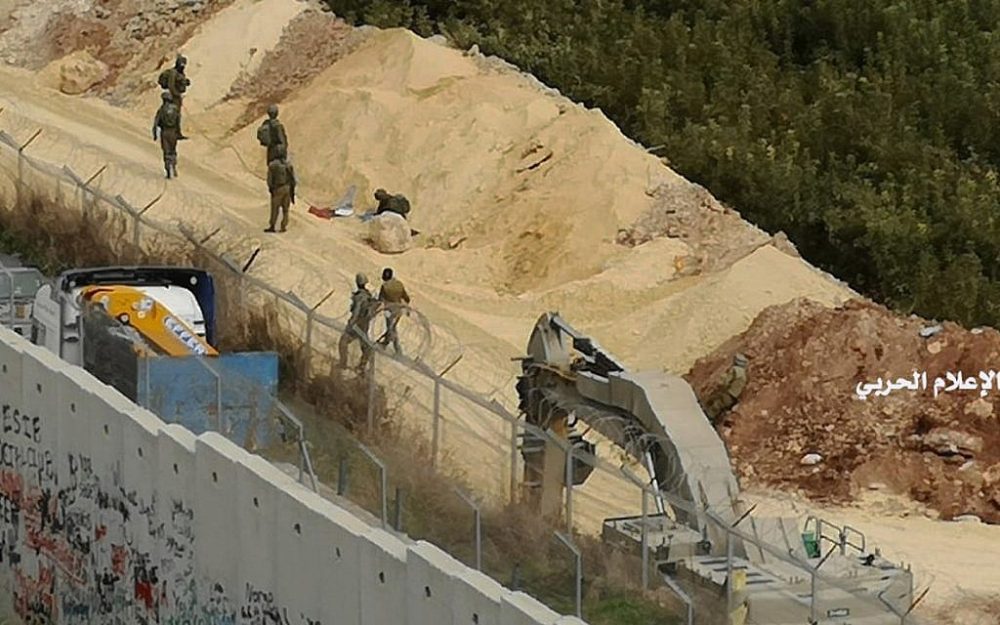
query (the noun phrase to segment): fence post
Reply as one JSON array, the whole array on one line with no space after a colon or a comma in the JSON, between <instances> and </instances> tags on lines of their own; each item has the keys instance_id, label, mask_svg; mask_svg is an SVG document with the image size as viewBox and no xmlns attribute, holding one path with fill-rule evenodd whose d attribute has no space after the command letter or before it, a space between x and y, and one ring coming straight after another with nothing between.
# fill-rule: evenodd
<instances>
[{"instance_id":1,"label":"fence post","mask_svg":"<svg viewBox=\"0 0 1000 625\"><path fill-rule=\"evenodd\" d=\"M439 451L440 439L440 389L441 385L440 378L435 375L434 380L433 411L432 440L432 467L437 467L437 463Z\"/></svg>"},{"instance_id":2,"label":"fence post","mask_svg":"<svg viewBox=\"0 0 1000 625\"><path fill-rule=\"evenodd\" d=\"M475 569L481 571L482 569L482 540L481 517L481 508L478 503L460 489L455 487L456 494L468 505L473 509L474 515L475 558Z\"/></svg>"},{"instance_id":3,"label":"fence post","mask_svg":"<svg viewBox=\"0 0 1000 625\"><path fill-rule=\"evenodd\" d=\"M348 475L349 465L346 457L341 457L339 461L337 487L337 495L343 497L347 496L348 484Z\"/></svg>"},{"instance_id":4,"label":"fence post","mask_svg":"<svg viewBox=\"0 0 1000 625\"><path fill-rule=\"evenodd\" d=\"M367 380L368 389L367 416L367 424L369 436L374 434L375 426L374 402L375 400L375 368L378 357L378 351L373 349L369 361Z\"/></svg>"},{"instance_id":5,"label":"fence post","mask_svg":"<svg viewBox=\"0 0 1000 625\"><path fill-rule=\"evenodd\" d=\"M510 502L513 503L519 499L517 496L517 463L518 441L518 422L514 418L511 422L510 451Z\"/></svg>"},{"instance_id":6,"label":"fence post","mask_svg":"<svg viewBox=\"0 0 1000 625\"><path fill-rule=\"evenodd\" d=\"M573 554L575 559L575 595L576 617L582 619L582 555L579 550L568 537L557 531L555 535L559 541L563 543Z\"/></svg>"},{"instance_id":7,"label":"fence post","mask_svg":"<svg viewBox=\"0 0 1000 625\"><path fill-rule=\"evenodd\" d=\"M734 554L732 534L727 531L726 536L726 566L727 570L726 593L727 619L732 614L733 608L733 558ZM723 527L724 530L728 529Z\"/></svg>"},{"instance_id":8,"label":"fence post","mask_svg":"<svg viewBox=\"0 0 1000 625\"><path fill-rule=\"evenodd\" d=\"M573 501L572 497L573 487L573 445L569 442L566 452L565 479L565 486L566 494L565 509L567 532L571 534L573 530Z\"/></svg>"},{"instance_id":9,"label":"fence post","mask_svg":"<svg viewBox=\"0 0 1000 625\"><path fill-rule=\"evenodd\" d=\"M358 443L360 450L379 468L380 476L380 497L381 501L380 512L381 527L385 530L388 520L387 489L387 480L386 467L384 463L368 449L365 445Z\"/></svg>"},{"instance_id":10,"label":"fence post","mask_svg":"<svg viewBox=\"0 0 1000 625\"><path fill-rule=\"evenodd\" d=\"M311 367L312 337L314 321L314 317L317 310L323 304L332 296L335 291L332 288L321 300L306 313L307 319L305 345L305 356L304 358L305 376L306 382L310 379L312 370Z\"/></svg>"},{"instance_id":11,"label":"fence post","mask_svg":"<svg viewBox=\"0 0 1000 625\"><path fill-rule=\"evenodd\" d=\"M402 516L404 491L398 486L395 489L394 514L394 529L399 532L403 532L402 520Z\"/></svg>"},{"instance_id":12,"label":"fence post","mask_svg":"<svg viewBox=\"0 0 1000 625\"><path fill-rule=\"evenodd\" d=\"M648 590L649 584L648 523L648 495L647 491L644 487L642 490L642 514L641 545L642 555L641 559L642 565L642 586L643 590Z\"/></svg>"}]
</instances>

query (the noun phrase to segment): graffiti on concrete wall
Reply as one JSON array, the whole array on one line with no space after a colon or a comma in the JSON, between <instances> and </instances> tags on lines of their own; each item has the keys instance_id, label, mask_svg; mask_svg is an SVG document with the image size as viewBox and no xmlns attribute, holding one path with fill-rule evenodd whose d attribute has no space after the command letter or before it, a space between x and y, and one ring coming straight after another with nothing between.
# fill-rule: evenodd
<instances>
[{"instance_id":1,"label":"graffiti on concrete wall","mask_svg":"<svg viewBox=\"0 0 1000 625\"><path fill-rule=\"evenodd\" d=\"M160 499L155 490L147 497L125 487L119 462L112 462L111 475L101 475L88 455L73 452L59 458L45 444L45 417L26 415L10 404L0 406L2 434L0 454L0 579L10 580L13 610L25 624L61 623L82 625L86 623L192 625L321 625L319 621L280 605L271 592L247 585L243 592L229 592L216 580L198 579L194 511L188 503L176 498Z\"/></svg>"}]
</instances>

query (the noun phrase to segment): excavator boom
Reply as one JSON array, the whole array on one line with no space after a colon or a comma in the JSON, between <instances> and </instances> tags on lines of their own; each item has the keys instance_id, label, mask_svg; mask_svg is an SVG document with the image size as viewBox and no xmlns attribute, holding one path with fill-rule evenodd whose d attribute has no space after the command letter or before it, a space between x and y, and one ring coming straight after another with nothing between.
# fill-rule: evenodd
<instances>
[{"instance_id":1,"label":"excavator boom","mask_svg":"<svg viewBox=\"0 0 1000 625\"><path fill-rule=\"evenodd\" d=\"M100 305L112 317L120 322L133 328L158 352L171 357L190 356L218 356L217 350L201 337L183 320L154 299L136 288L122 285L98 285L84 288L80 293L81 301L90 306Z\"/></svg>"}]
</instances>

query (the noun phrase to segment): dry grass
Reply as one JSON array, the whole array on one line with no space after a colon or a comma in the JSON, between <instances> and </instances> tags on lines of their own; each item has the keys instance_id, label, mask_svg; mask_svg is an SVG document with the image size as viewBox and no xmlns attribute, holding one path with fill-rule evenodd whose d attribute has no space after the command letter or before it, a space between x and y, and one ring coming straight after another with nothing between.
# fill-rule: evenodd
<instances>
[{"instance_id":1,"label":"dry grass","mask_svg":"<svg viewBox=\"0 0 1000 625\"><path fill-rule=\"evenodd\" d=\"M334 371L303 381L300 338L281 333L276 306L242 306L238 277L206 253L200 253L185 241L171 242L160 236L152 246L137 249L129 244L127 219L91 205L84 216L44 198L32 197L18 210L0 210L0 242L15 243L24 257L51 274L69 267L143 263L196 266L209 270L215 276L221 345L228 351L265 350L279 353L284 395L306 425L314 465L322 482L336 486L341 462L346 462L350 475L348 497L375 515L380 511L377 473L358 451L357 440L369 447L388 467L390 498L399 490L403 494L403 527L410 537L431 541L468 564L474 564L473 513L456 493L457 487L472 493L463 476L442 468L450 465L446 456L433 468L427 436L399 425L380 386L374 394L375 432L367 433L368 391L364 380ZM572 613L574 588L571 557L552 535L560 527L521 504L482 510L483 570L507 586L514 584L564 613ZM676 622L675 612L662 607L670 601L659 591L644 593L638 591L641 566L636 557L625 555L590 537L575 537L584 554L585 615L592 624L645 625ZM266 451L271 460L297 462L297 451L291 444Z\"/></svg>"}]
</instances>

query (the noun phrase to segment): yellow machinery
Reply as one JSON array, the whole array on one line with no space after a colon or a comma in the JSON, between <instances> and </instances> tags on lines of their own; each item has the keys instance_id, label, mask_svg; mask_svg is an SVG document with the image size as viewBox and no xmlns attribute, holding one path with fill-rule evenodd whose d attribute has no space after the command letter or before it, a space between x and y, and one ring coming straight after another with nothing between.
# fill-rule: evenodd
<instances>
[{"instance_id":1,"label":"yellow machinery","mask_svg":"<svg viewBox=\"0 0 1000 625\"><path fill-rule=\"evenodd\" d=\"M175 357L192 355L201 356L218 356L217 350L201 337L186 323L157 301L136 288L122 285L98 285L85 287L80 293L81 301L91 305L101 305L109 315L123 324L134 328L153 347L164 355ZM145 349L144 345L137 349Z\"/></svg>"}]
</instances>

